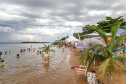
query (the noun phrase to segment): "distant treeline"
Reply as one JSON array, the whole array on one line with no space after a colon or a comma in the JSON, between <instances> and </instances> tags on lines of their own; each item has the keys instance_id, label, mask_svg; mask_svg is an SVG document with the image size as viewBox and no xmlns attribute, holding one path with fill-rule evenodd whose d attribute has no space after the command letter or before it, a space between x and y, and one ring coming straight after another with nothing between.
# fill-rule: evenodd
<instances>
[{"instance_id":1,"label":"distant treeline","mask_svg":"<svg viewBox=\"0 0 126 84\"><path fill-rule=\"evenodd\" d=\"M49 42L19 42L22 43L51 43Z\"/></svg>"}]
</instances>

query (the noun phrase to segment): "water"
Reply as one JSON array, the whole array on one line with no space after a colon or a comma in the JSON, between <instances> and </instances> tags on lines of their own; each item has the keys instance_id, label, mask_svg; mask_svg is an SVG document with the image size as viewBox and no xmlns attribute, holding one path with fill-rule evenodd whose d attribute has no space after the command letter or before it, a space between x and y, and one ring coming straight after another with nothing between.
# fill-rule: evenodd
<instances>
[{"instance_id":1,"label":"water","mask_svg":"<svg viewBox=\"0 0 126 84\"><path fill-rule=\"evenodd\" d=\"M42 63L44 58L45 57L40 54L36 54L37 50L43 50L38 48L40 47L44 47L45 46L41 43L32 43L28 44L0 44L0 50L2 53L4 58L3 58L6 64L4 68L0 67L0 84L35 84L33 83L42 84L61 84L59 83L63 80L58 81L55 83L56 80L61 77L61 75L65 73L70 67L69 60L70 56L69 49L66 48L65 51L62 51L62 48L55 47L51 47L51 49L55 50L57 52L50 52L49 55L50 61L49 66L44 66ZM25 49L30 48L31 44L33 49L34 47L35 49L35 51L26 51L21 53L20 50L21 49ZM19 60L18 58L17 60L16 56L18 53L20 56ZM37 78L39 79L41 76L41 80L35 80L33 80ZM46 43L46 45L49 45L49 43ZM6 51L8 52L6 55L5 52ZM11 54L9 54L9 50L10 52L11 50ZM65 69L62 69L63 68Z\"/></svg>"}]
</instances>

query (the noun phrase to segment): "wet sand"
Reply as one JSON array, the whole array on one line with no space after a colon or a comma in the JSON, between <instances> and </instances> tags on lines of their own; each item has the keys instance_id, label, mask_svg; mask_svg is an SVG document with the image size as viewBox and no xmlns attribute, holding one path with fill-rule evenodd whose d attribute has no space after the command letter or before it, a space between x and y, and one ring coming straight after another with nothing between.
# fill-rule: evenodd
<instances>
[{"instance_id":1,"label":"wet sand","mask_svg":"<svg viewBox=\"0 0 126 84\"><path fill-rule=\"evenodd\" d=\"M73 71L73 72L71 72L71 75L73 75L73 77L74 79L71 79L69 78L69 83L68 84L87 84L87 79L85 75L82 75L83 74L79 75L79 81L77 82L78 79L78 76L76 72L75 69L71 70L71 71ZM69 62L71 64L71 66L77 66L80 65L80 60L79 59L83 55L77 51L75 49L71 50L71 58L70 58L70 62ZM74 82L74 83L71 83ZM67 84L67 83L66 84Z\"/></svg>"}]
</instances>

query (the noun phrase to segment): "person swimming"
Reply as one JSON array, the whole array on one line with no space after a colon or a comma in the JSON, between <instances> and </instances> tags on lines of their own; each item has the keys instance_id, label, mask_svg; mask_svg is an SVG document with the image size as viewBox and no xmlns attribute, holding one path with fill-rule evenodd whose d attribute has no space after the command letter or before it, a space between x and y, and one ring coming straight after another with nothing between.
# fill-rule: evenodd
<instances>
[{"instance_id":1,"label":"person swimming","mask_svg":"<svg viewBox=\"0 0 126 84\"><path fill-rule=\"evenodd\" d=\"M20 52L23 52L23 49L21 49Z\"/></svg>"},{"instance_id":2,"label":"person swimming","mask_svg":"<svg viewBox=\"0 0 126 84\"><path fill-rule=\"evenodd\" d=\"M5 51L5 54L7 54L7 51Z\"/></svg>"},{"instance_id":3,"label":"person swimming","mask_svg":"<svg viewBox=\"0 0 126 84\"><path fill-rule=\"evenodd\" d=\"M9 51L9 54L11 54L11 51Z\"/></svg>"},{"instance_id":4,"label":"person swimming","mask_svg":"<svg viewBox=\"0 0 126 84\"><path fill-rule=\"evenodd\" d=\"M35 48L33 48L33 51L35 51Z\"/></svg>"},{"instance_id":5,"label":"person swimming","mask_svg":"<svg viewBox=\"0 0 126 84\"><path fill-rule=\"evenodd\" d=\"M39 54L39 50L37 50L37 54Z\"/></svg>"},{"instance_id":6,"label":"person swimming","mask_svg":"<svg viewBox=\"0 0 126 84\"><path fill-rule=\"evenodd\" d=\"M16 58L20 58L19 54L17 54Z\"/></svg>"}]
</instances>

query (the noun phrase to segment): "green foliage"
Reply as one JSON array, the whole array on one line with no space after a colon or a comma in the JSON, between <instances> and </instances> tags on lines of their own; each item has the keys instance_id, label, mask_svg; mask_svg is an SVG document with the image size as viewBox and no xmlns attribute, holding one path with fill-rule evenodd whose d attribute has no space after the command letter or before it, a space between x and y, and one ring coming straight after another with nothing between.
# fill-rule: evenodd
<instances>
[{"instance_id":1,"label":"green foliage","mask_svg":"<svg viewBox=\"0 0 126 84\"><path fill-rule=\"evenodd\" d=\"M110 77L114 74L117 76L119 76L119 72L124 69L124 67L121 62L117 60L112 58L109 58L107 59L100 65L98 73L99 73L99 77L101 77L101 79Z\"/></svg>"},{"instance_id":2,"label":"green foliage","mask_svg":"<svg viewBox=\"0 0 126 84\"><path fill-rule=\"evenodd\" d=\"M92 64L93 64L94 60L98 61L101 60L102 62L100 66L99 67L98 71L99 77L101 77L103 79L107 78L105 77L109 77L113 75L114 75L118 76L119 72L125 67L123 66L126 61L126 58L124 57L120 57L122 56L115 57L113 56L114 50L117 44L122 43L119 41L122 41L122 39L126 38L126 34L122 35L116 39L115 40L115 36L122 22L121 21L117 21L116 24L115 22L111 29L111 41L109 42L107 42L107 37L105 33L105 32L100 29L97 28L99 27L93 26L86 26L89 28L97 32L102 38L105 41L106 45L107 46L100 45L102 44L97 44L92 46L86 50L84 55L81 57L82 61L85 60L85 65L88 61L89 65L88 66L89 69ZM107 20L111 20L113 18L108 17ZM99 50L99 49L103 49L102 52L100 51ZM91 52L92 50L94 51L92 52ZM96 49L94 50L92 49Z\"/></svg>"},{"instance_id":3,"label":"green foliage","mask_svg":"<svg viewBox=\"0 0 126 84\"><path fill-rule=\"evenodd\" d=\"M86 25L86 26L82 28L83 33L82 31L82 33L87 34L91 33L95 30L93 30L87 27L88 26L90 25Z\"/></svg>"},{"instance_id":4,"label":"green foliage","mask_svg":"<svg viewBox=\"0 0 126 84\"><path fill-rule=\"evenodd\" d=\"M104 30L104 31L109 33L110 31L111 33L112 26L114 26L118 21L123 22L120 24L125 25L126 23L126 22L124 18L122 17L124 16L120 16L116 18L108 17L104 17L106 18L105 21L103 21L97 22L98 25L97 26L99 29Z\"/></svg>"},{"instance_id":5,"label":"green foliage","mask_svg":"<svg viewBox=\"0 0 126 84\"><path fill-rule=\"evenodd\" d=\"M64 40L70 36L66 36L66 37L61 38L61 40Z\"/></svg>"},{"instance_id":6,"label":"green foliage","mask_svg":"<svg viewBox=\"0 0 126 84\"><path fill-rule=\"evenodd\" d=\"M51 51L54 52L56 51L49 48L52 46L48 45L45 45L44 43L45 49L42 50L42 52L47 52L45 53L49 54L47 53Z\"/></svg>"}]
</instances>

